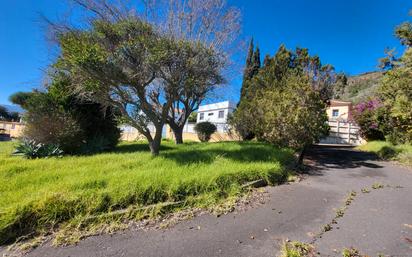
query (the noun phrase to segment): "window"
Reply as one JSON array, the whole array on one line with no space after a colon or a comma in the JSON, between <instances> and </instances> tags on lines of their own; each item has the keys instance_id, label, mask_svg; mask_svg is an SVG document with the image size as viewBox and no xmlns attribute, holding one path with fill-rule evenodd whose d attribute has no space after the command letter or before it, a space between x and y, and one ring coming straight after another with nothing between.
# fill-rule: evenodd
<instances>
[{"instance_id":1,"label":"window","mask_svg":"<svg viewBox=\"0 0 412 257\"><path fill-rule=\"evenodd\" d=\"M11 127L11 129L15 129L15 124L13 123Z\"/></svg>"},{"instance_id":2,"label":"window","mask_svg":"<svg viewBox=\"0 0 412 257\"><path fill-rule=\"evenodd\" d=\"M208 113L208 116L213 116L214 114L215 113L212 112Z\"/></svg>"},{"instance_id":3,"label":"window","mask_svg":"<svg viewBox=\"0 0 412 257\"><path fill-rule=\"evenodd\" d=\"M337 117L339 116L339 110L338 109L334 109L333 111L332 109L332 117L336 118Z\"/></svg>"},{"instance_id":4,"label":"window","mask_svg":"<svg viewBox=\"0 0 412 257\"><path fill-rule=\"evenodd\" d=\"M224 111L219 111L218 116L218 118L224 118Z\"/></svg>"},{"instance_id":5,"label":"window","mask_svg":"<svg viewBox=\"0 0 412 257\"><path fill-rule=\"evenodd\" d=\"M203 120L204 118L204 113L200 113L199 116L199 120Z\"/></svg>"}]
</instances>

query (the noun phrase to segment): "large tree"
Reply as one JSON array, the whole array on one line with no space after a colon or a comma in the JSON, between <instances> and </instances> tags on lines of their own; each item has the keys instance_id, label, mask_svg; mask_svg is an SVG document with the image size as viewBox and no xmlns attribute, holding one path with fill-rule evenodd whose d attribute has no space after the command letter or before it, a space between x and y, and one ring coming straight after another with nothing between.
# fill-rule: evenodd
<instances>
[{"instance_id":1,"label":"large tree","mask_svg":"<svg viewBox=\"0 0 412 257\"><path fill-rule=\"evenodd\" d=\"M372 135L379 135L378 139L383 139L383 137L395 144L400 143L412 143L412 48L412 22L405 22L395 28L395 35L405 47L405 51L401 57L396 56L395 49L385 50L386 57L380 59L380 68L386 70L375 95L375 99L358 104L359 113L355 117L363 131L372 132ZM369 103L380 103L372 105ZM363 108L366 106L370 108Z\"/></svg>"},{"instance_id":2,"label":"large tree","mask_svg":"<svg viewBox=\"0 0 412 257\"><path fill-rule=\"evenodd\" d=\"M89 29L71 29L58 35L59 44L61 52L56 68L69 72L73 78L73 89L80 95L108 106L113 106L121 112L125 120L147 138L152 155L158 155L160 147L163 127L167 119L169 111L178 91L171 85L163 82L159 75L159 71L166 65L176 61L174 51L176 49L175 42L157 34L151 25L133 16L128 16L117 20L94 19ZM152 125L155 131L149 130Z\"/></svg>"},{"instance_id":3,"label":"large tree","mask_svg":"<svg viewBox=\"0 0 412 257\"><path fill-rule=\"evenodd\" d=\"M221 74L221 70L222 64L220 59L213 50L206 48L200 43L195 44L188 42L181 42L176 50L176 57L177 61L166 64L160 71L160 76L169 88L175 88L175 95L166 96L173 99L171 108L168 114L167 121L174 133L176 143L179 144L183 143L183 129L191 113L199 108L199 106L207 96L218 85L225 81Z\"/></svg>"},{"instance_id":4,"label":"large tree","mask_svg":"<svg viewBox=\"0 0 412 257\"><path fill-rule=\"evenodd\" d=\"M174 80L180 80L181 84L178 95L171 106L168 117L168 123L173 131L178 144L183 142L182 133L184 125L192 112L197 110L203 101L212 94L218 87L226 82L226 78L234 68L231 60L239 45L240 23L240 12L238 8L228 4L226 0L150 0L145 2L145 9L144 13L147 20L155 25L163 35L175 40L182 40L190 43L196 47L192 51L192 56L189 55L186 61L189 65L177 72L168 75ZM191 74L188 76L180 76L183 74Z\"/></svg>"},{"instance_id":5,"label":"large tree","mask_svg":"<svg viewBox=\"0 0 412 257\"><path fill-rule=\"evenodd\" d=\"M324 88L329 86L330 77L327 73L331 72L330 66L322 66L317 56L310 56L307 49L299 48L293 53L282 44L273 58L266 57L265 65L260 70L249 82L248 93L241 101L231 120L236 129L242 128L253 133L260 140L267 141L280 146L288 146L300 153L299 161L301 161L305 150L308 145L316 141L323 135L327 133L325 104L328 94L324 93Z\"/></svg>"},{"instance_id":6,"label":"large tree","mask_svg":"<svg viewBox=\"0 0 412 257\"><path fill-rule=\"evenodd\" d=\"M405 22L395 28L395 35L406 48L403 54L400 58L393 57L389 59L390 69L384 76L380 87L378 90L378 96L383 104L385 122L381 124L382 129L389 139L394 143L412 143L412 59L412 22Z\"/></svg>"},{"instance_id":7,"label":"large tree","mask_svg":"<svg viewBox=\"0 0 412 257\"><path fill-rule=\"evenodd\" d=\"M250 86L249 81L258 73L260 68L261 68L260 53L259 47L256 47L256 51L254 45L253 38L252 38L249 44L249 46L246 58L245 66L243 72L243 79L241 89L241 94L240 101L249 94L250 94Z\"/></svg>"},{"instance_id":8,"label":"large tree","mask_svg":"<svg viewBox=\"0 0 412 257\"><path fill-rule=\"evenodd\" d=\"M173 57L162 66L156 76L162 80L164 87L173 88L173 95L172 104L168 104L169 108L166 121L171 127L175 135L176 143L182 143L182 134L183 128L190 114L197 109L202 102L219 86L225 82L223 78L231 65L230 59L237 46L240 29L240 13L238 9L227 4L225 0L206 0L202 1L194 0L148 0L137 1L138 9L128 5L122 0L120 5L115 5L104 0L73 0L78 4L90 11L103 20L120 20L130 16L132 9L141 20L153 25L157 33L171 41L178 42L179 46Z\"/></svg>"},{"instance_id":9,"label":"large tree","mask_svg":"<svg viewBox=\"0 0 412 257\"><path fill-rule=\"evenodd\" d=\"M258 74L261 67L260 54L259 46L255 48L254 43L252 38L250 42L246 58L245 66L243 72L243 79L241 89L240 101L234 113L230 118L229 121L236 132L243 140L249 140L254 139L255 135L250 128L250 124L245 121L251 120L247 113L242 110L246 109L249 105L250 99L254 94L256 90L251 82L254 76ZM266 63L266 57L265 60Z\"/></svg>"},{"instance_id":10,"label":"large tree","mask_svg":"<svg viewBox=\"0 0 412 257\"><path fill-rule=\"evenodd\" d=\"M251 100L250 106L254 109L247 109L253 116L254 122L252 126L253 130L260 140L266 141L282 147L289 147L295 150L299 153L299 162L301 162L306 149L308 146L317 141L328 132L327 119L325 109L325 105L322 100L319 93L313 89L310 82L306 76L293 70L289 70L281 79L275 79L274 73L263 76L258 75L253 81L262 87ZM270 73L274 70L268 69L264 71Z\"/></svg>"},{"instance_id":11,"label":"large tree","mask_svg":"<svg viewBox=\"0 0 412 257\"><path fill-rule=\"evenodd\" d=\"M6 107L0 105L0 120L7 121L18 121L19 119L19 113L15 112L13 112L9 111Z\"/></svg>"}]
</instances>

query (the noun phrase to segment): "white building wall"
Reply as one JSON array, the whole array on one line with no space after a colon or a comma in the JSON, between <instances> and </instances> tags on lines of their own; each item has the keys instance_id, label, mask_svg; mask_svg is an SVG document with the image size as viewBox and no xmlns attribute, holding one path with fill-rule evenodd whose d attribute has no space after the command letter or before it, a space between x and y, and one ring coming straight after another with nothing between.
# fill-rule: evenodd
<instances>
[{"instance_id":1,"label":"white building wall","mask_svg":"<svg viewBox=\"0 0 412 257\"><path fill-rule=\"evenodd\" d=\"M214 104L203 105L199 107L197 117L197 123L208 121L214 123L218 124L221 123L227 123L228 117L234 110L235 108L235 104L229 101L225 101L225 102L214 103ZM218 115L221 114L221 116Z\"/></svg>"}]
</instances>

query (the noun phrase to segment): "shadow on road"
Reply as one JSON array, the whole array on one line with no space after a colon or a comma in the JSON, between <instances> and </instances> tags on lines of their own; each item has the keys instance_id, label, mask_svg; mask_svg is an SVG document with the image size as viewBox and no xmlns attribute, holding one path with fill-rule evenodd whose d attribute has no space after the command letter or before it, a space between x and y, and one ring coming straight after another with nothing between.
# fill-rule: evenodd
<instances>
[{"instance_id":1,"label":"shadow on road","mask_svg":"<svg viewBox=\"0 0 412 257\"><path fill-rule=\"evenodd\" d=\"M377 156L373 154L359 151L355 150L353 147L341 146L328 146L314 145L307 153L305 160L305 163L308 168L308 172L312 175L322 175L322 171L326 169L349 169L361 167L374 168L380 168L384 167L372 162L378 160Z\"/></svg>"}]
</instances>

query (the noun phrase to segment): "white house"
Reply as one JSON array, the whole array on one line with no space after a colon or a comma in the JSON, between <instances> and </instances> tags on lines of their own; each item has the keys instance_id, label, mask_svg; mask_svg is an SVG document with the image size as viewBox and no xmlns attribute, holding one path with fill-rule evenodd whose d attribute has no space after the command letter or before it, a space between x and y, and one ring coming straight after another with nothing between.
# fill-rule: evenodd
<instances>
[{"instance_id":1,"label":"white house","mask_svg":"<svg viewBox=\"0 0 412 257\"><path fill-rule=\"evenodd\" d=\"M197 123L201 122L208 121L212 123L227 123L228 115L229 115L233 112L236 107L237 106L233 103L229 101L226 101L222 102L210 104L199 106L197 117Z\"/></svg>"},{"instance_id":2,"label":"white house","mask_svg":"<svg viewBox=\"0 0 412 257\"><path fill-rule=\"evenodd\" d=\"M228 124L227 123L229 115L235 110L236 106L233 102L227 101L222 102L210 104L199 106L197 117L197 123L203 122L207 121L215 124L217 128L217 131L222 133L227 132L228 128Z\"/></svg>"},{"instance_id":3,"label":"white house","mask_svg":"<svg viewBox=\"0 0 412 257\"><path fill-rule=\"evenodd\" d=\"M216 125L218 133L228 133L229 129L228 120L229 115L235 110L236 106L235 104L229 101L223 101L225 102L213 103L214 104L201 105L197 111L197 123L208 121ZM131 141L138 139L144 139L144 137L134 128L128 125L123 125L120 127L122 131L122 140ZM183 130L186 139L195 140L197 139L197 136L188 137L191 134L195 135L195 131L194 128L196 124L187 122L184 127ZM172 135L171 131L167 131L166 126L162 130L163 137L168 137ZM155 127L150 123L148 127L152 134L155 132ZM221 140L229 140L220 134ZM221 139L222 137L225 139Z\"/></svg>"}]
</instances>

